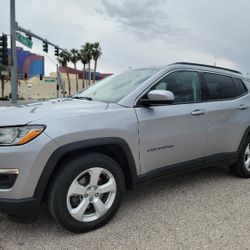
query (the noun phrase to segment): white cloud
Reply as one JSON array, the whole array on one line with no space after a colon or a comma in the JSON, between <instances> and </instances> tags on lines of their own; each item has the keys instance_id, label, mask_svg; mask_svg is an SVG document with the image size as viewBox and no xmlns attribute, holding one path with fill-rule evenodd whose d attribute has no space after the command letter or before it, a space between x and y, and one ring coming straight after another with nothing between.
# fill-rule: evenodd
<instances>
[{"instance_id":1,"label":"white cloud","mask_svg":"<svg viewBox=\"0 0 250 250\"><path fill-rule=\"evenodd\" d=\"M212 0L208 1L192 0L188 1L182 0L171 1L167 0L139 0L135 1L129 0L118 0L114 1L108 0L56 0L52 1L44 0L28 0L24 1L16 0L17 19L20 25L40 35L65 48L80 48L85 42L100 41L103 51L103 56L99 62L98 69L105 72L117 72L132 67L136 67L158 64L166 64L178 61L191 61L212 64L239 69L245 73L250 71L250 53L248 47L250 36L248 29L250 18L249 12L250 2L246 0L240 0L236 2L224 0ZM0 16L0 31L9 33L9 1L0 0L0 4L4 14ZM43 54L41 42L34 40L34 53ZM47 72L54 70L55 66L46 59ZM54 51L51 47L49 55L54 61Z\"/></svg>"}]
</instances>

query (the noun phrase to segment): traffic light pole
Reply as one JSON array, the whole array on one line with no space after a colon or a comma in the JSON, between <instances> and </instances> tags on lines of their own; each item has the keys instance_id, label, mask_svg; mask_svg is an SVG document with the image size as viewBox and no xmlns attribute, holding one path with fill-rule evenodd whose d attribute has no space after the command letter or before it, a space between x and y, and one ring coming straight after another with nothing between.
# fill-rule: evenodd
<instances>
[{"instance_id":1,"label":"traffic light pole","mask_svg":"<svg viewBox=\"0 0 250 250\"><path fill-rule=\"evenodd\" d=\"M13 104L17 104L18 100L18 94L17 96L18 91L17 76L17 63L16 44L16 34L17 24L15 18L15 0L10 0L10 22L11 42L11 103Z\"/></svg>"},{"instance_id":2,"label":"traffic light pole","mask_svg":"<svg viewBox=\"0 0 250 250\"><path fill-rule=\"evenodd\" d=\"M57 45L56 44L49 41L45 38L43 38L40 36L36 34L31 31L24 28L18 25L17 25L16 29L18 29L16 30L24 33L27 35L30 35L32 37L36 38L36 39L41 41L46 44L50 45L61 50L62 51L67 54L68 54L70 53L66 50Z\"/></svg>"},{"instance_id":3,"label":"traffic light pole","mask_svg":"<svg viewBox=\"0 0 250 250\"><path fill-rule=\"evenodd\" d=\"M37 35L29 30L27 30L19 26L15 18L15 0L10 0L10 23L11 43L11 100L12 104L17 104L18 100L18 96L17 71L17 62L16 41L16 33L17 31L24 32L25 34L35 38L39 40L48 45L52 45L53 46L58 50L60 49L62 51L66 54L70 54L69 53L68 51L49 41Z\"/></svg>"}]
</instances>

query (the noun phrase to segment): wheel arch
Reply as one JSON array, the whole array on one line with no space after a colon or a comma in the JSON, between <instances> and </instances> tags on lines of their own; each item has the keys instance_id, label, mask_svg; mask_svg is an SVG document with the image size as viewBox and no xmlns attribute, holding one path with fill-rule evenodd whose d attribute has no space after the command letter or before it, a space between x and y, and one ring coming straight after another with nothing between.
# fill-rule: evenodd
<instances>
[{"instance_id":1,"label":"wheel arch","mask_svg":"<svg viewBox=\"0 0 250 250\"><path fill-rule=\"evenodd\" d=\"M51 155L44 168L40 177L33 196L38 202L41 202L43 198L50 181L56 173L56 172L60 170L60 163L65 162L65 160L70 160L71 157L77 157L77 155L81 155L88 152L94 152L101 153L110 157L114 159L121 167L124 174L125 179L126 183L126 188L130 190L134 188L138 175L136 169L135 161L129 146L126 141L120 138L102 138L98 139L94 139L82 141L75 142L61 146Z\"/></svg>"},{"instance_id":2,"label":"wheel arch","mask_svg":"<svg viewBox=\"0 0 250 250\"><path fill-rule=\"evenodd\" d=\"M248 126L245 131L242 137L239 145L237 151L239 153L241 151L242 147L244 144L244 143L249 136L250 138L250 126Z\"/></svg>"}]
</instances>

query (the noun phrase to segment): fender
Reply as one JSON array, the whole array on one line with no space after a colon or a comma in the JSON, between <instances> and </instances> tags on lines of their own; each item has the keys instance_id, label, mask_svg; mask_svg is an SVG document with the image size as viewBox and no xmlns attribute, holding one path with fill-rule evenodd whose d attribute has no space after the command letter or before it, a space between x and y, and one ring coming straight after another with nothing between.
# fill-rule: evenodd
<instances>
[{"instance_id":1,"label":"fender","mask_svg":"<svg viewBox=\"0 0 250 250\"><path fill-rule=\"evenodd\" d=\"M128 162L128 166L132 180L132 186L137 182L138 175L137 174L135 162L129 146L126 141L120 138L110 137L105 138L101 138L79 141L64 145L58 148L50 157L46 164L40 177L33 196L34 199L39 202L39 206L45 193L49 181L58 163L63 156L68 153L78 150L86 149L97 146L112 145L116 145L121 147L124 152Z\"/></svg>"}]
</instances>

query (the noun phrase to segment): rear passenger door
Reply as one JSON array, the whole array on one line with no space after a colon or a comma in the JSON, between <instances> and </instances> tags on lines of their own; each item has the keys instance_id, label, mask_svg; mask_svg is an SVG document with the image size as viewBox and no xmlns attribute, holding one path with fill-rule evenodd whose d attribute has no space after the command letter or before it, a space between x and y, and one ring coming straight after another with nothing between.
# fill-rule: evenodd
<instances>
[{"instance_id":1,"label":"rear passenger door","mask_svg":"<svg viewBox=\"0 0 250 250\"><path fill-rule=\"evenodd\" d=\"M249 119L245 116L248 106L246 97L247 90L243 82L240 78L235 78L228 76L211 73L203 73L203 79L205 83L206 98L207 104L206 108L207 112L208 126L208 136L205 156L214 156L219 154L223 157L223 153L228 153L237 151L237 149L245 129L244 120ZM208 158L207 161L209 164L209 160L214 160L214 158Z\"/></svg>"}]
</instances>

